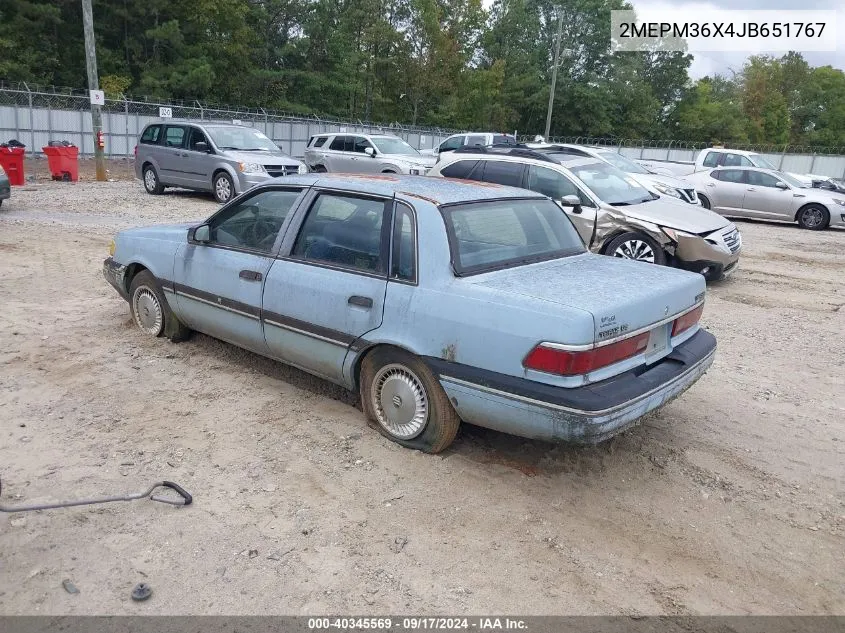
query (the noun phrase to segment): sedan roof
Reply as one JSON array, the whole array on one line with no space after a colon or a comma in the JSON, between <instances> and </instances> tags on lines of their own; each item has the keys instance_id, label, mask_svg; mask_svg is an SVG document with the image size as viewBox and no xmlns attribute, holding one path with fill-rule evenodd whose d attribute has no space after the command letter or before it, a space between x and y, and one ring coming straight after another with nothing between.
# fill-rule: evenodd
<instances>
[{"instance_id":1,"label":"sedan roof","mask_svg":"<svg viewBox=\"0 0 845 633\"><path fill-rule=\"evenodd\" d=\"M522 189L489 183L454 179L392 174L339 174L313 173L308 175L280 177L268 182L275 184L291 184L309 186L317 186L390 197L398 194L424 199L437 205L503 198L543 198L543 195Z\"/></svg>"}]
</instances>

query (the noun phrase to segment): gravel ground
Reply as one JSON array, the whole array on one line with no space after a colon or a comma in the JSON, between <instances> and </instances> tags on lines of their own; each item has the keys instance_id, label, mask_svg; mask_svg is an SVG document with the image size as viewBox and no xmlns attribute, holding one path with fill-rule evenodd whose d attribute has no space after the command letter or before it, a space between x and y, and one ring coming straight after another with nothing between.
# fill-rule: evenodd
<instances>
[{"instance_id":1,"label":"gravel ground","mask_svg":"<svg viewBox=\"0 0 845 633\"><path fill-rule=\"evenodd\" d=\"M127 306L102 279L101 266L113 231L138 224L203 218L217 207L208 196L184 192L148 197L137 182L38 184L16 189L0 211L0 469L5 503L19 503L139 490L155 480L172 479L194 493L195 505L182 509L146 502L0 516L0 614L309 614L322 613L717 614L845 614L845 390L844 232L807 232L792 226L741 222L746 247L739 271L730 280L710 286L703 324L719 338L718 358L709 373L686 394L629 432L595 448L575 448L528 441L465 425L452 449L436 457L401 449L367 427L352 395L297 371L200 335L181 345L145 338L131 323ZM154 587L151 601L132 603L129 590L141 580ZM62 588L66 578L80 590L74 595Z\"/></svg>"}]
</instances>

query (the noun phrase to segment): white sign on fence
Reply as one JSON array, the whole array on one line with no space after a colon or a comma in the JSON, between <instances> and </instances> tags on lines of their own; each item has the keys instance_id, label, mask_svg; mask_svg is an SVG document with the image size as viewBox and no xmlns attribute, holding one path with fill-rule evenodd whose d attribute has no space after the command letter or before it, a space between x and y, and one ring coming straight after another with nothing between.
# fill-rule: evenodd
<instances>
[{"instance_id":1,"label":"white sign on fence","mask_svg":"<svg viewBox=\"0 0 845 633\"><path fill-rule=\"evenodd\" d=\"M169 107L160 107L159 110L159 117L162 118L172 118L172 109Z\"/></svg>"},{"instance_id":2,"label":"white sign on fence","mask_svg":"<svg viewBox=\"0 0 845 633\"><path fill-rule=\"evenodd\" d=\"M90 103L93 105L104 105L105 99L104 91L100 90L89 90L90 98Z\"/></svg>"},{"instance_id":3,"label":"white sign on fence","mask_svg":"<svg viewBox=\"0 0 845 633\"><path fill-rule=\"evenodd\" d=\"M235 125L241 125L242 123L243 122L239 119L233 119L232 122Z\"/></svg>"}]
</instances>

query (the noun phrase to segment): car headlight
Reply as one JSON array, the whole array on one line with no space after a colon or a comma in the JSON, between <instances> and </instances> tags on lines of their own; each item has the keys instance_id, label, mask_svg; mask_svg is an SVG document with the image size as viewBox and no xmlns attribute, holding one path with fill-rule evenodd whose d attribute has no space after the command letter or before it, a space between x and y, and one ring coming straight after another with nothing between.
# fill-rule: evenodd
<instances>
[{"instance_id":1,"label":"car headlight","mask_svg":"<svg viewBox=\"0 0 845 633\"><path fill-rule=\"evenodd\" d=\"M263 165L256 163L248 163L240 162L239 167L240 171L244 173L267 173Z\"/></svg>"},{"instance_id":2,"label":"car headlight","mask_svg":"<svg viewBox=\"0 0 845 633\"><path fill-rule=\"evenodd\" d=\"M409 170L409 174L412 175L423 175L424 173L424 169L420 168L410 168Z\"/></svg>"},{"instance_id":3,"label":"car headlight","mask_svg":"<svg viewBox=\"0 0 845 633\"><path fill-rule=\"evenodd\" d=\"M109 246L109 256L113 257L115 253L116 248L116 244L114 239L112 239Z\"/></svg>"},{"instance_id":4,"label":"car headlight","mask_svg":"<svg viewBox=\"0 0 845 633\"><path fill-rule=\"evenodd\" d=\"M666 195L677 198L681 198L680 192L675 188L665 184L661 183L654 183L654 188L660 192Z\"/></svg>"},{"instance_id":5,"label":"car headlight","mask_svg":"<svg viewBox=\"0 0 845 633\"><path fill-rule=\"evenodd\" d=\"M307 166L305 164L301 164L298 166L297 173L300 174L307 174L308 172Z\"/></svg>"},{"instance_id":6,"label":"car headlight","mask_svg":"<svg viewBox=\"0 0 845 633\"><path fill-rule=\"evenodd\" d=\"M835 203L841 206L845 206L845 200L839 199L833 199Z\"/></svg>"},{"instance_id":7,"label":"car headlight","mask_svg":"<svg viewBox=\"0 0 845 633\"><path fill-rule=\"evenodd\" d=\"M679 230L666 227L660 227L662 232L666 235L673 241L677 243L680 237L697 237L690 233Z\"/></svg>"}]
</instances>

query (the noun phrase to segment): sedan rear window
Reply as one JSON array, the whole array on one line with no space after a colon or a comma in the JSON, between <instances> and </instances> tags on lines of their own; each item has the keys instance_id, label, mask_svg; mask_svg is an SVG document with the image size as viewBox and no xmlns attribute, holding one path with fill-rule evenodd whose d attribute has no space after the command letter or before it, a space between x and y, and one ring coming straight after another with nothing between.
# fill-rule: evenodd
<instances>
[{"instance_id":1,"label":"sedan rear window","mask_svg":"<svg viewBox=\"0 0 845 633\"><path fill-rule=\"evenodd\" d=\"M586 249L579 235L568 218L556 204L546 199L507 199L494 201L469 203L445 206L442 210L448 233L455 273L462 276L583 253Z\"/></svg>"}]
</instances>

